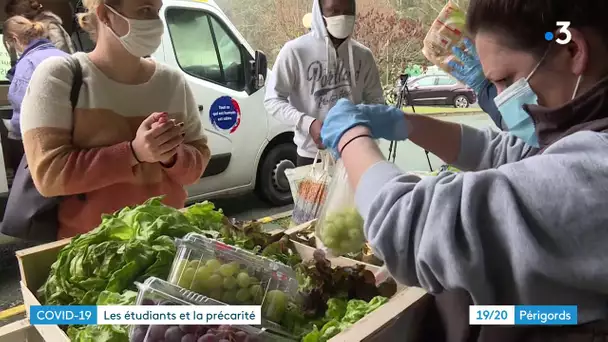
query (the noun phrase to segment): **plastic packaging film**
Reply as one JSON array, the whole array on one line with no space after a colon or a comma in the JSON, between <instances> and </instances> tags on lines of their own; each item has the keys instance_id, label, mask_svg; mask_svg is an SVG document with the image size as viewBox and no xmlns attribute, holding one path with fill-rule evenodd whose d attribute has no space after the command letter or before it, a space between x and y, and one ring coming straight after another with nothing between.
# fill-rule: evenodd
<instances>
[{"instance_id":1,"label":"plastic packaging film","mask_svg":"<svg viewBox=\"0 0 608 342\"><path fill-rule=\"evenodd\" d=\"M465 51L464 39L470 37L466 32L466 16L464 11L460 8L451 0L449 0L433 23L423 42L423 47L422 52L429 61L443 70L450 73L451 69L447 64L452 60L459 60L452 54L452 47L457 46Z\"/></svg>"},{"instance_id":2,"label":"plastic packaging film","mask_svg":"<svg viewBox=\"0 0 608 342\"><path fill-rule=\"evenodd\" d=\"M322 249L330 257L341 256L350 253L360 252L365 245L365 239L363 231L364 220L357 211L354 199L354 192L349 183L347 174L343 164L342 160L338 160L336 164L332 180L329 186L327 197L315 226L315 230L317 249Z\"/></svg>"}]
</instances>

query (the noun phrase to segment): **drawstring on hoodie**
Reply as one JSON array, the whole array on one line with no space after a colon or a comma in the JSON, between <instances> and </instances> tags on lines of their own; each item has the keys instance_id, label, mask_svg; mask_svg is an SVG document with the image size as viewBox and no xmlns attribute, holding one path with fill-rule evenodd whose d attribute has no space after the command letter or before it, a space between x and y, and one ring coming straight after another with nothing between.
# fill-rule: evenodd
<instances>
[{"instance_id":1,"label":"drawstring on hoodie","mask_svg":"<svg viewBox=\"0 0 608 342\"><path fill-rule=\"evenodd\" d=\"M338 59L337 52L330 40L329 36L326 32L325 37L327 56L327 67L325 71L326 77L330 77L330 68L337 71L338 63ZM356 86L356 76L354 64L354 58L351 40L349 36L346 41L348 52L349 69L350 79L350 84L351 94L350 99L354 102L353 92ZM331 55L334 55L333 62L332 61Z\"/></svg>"},{"instance_id":2,"label":"drawstring on hoodie","mask_svg":"<svg viewBox=\"0 0 608 342\"><path fill-rule=\"evenodd\" d=\"M352 95L352 91L356 86L356 76L354 64L354 57L352 49L352 42L350 38L347 40L348 46L349 62L351 81L351 93Z\"/></svg>"}]
</instances>

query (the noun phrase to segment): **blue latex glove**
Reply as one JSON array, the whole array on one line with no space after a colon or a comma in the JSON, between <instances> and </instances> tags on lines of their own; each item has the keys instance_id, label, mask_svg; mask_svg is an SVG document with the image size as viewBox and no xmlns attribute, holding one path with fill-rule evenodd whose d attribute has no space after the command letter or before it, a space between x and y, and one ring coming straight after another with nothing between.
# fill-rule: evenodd
<instances>
[{"instance_id":1,"label":"blue latex glove","mask_svg":"<svg viewBox=\"0 0 608 342\"><path fill-rule=\"evenodd\" d=\"M362 125L368 127L371 131L371 123L364 111L359 108L348 99L340 99L333 108L331 108L324 119L321 131L321 138L324 146L331 150L332 154L337 158L339 157L338 146L340 140L346 131L356 126Z\"/></svg>"},{"instance_id":2,"label":"blue latex glove","mask_svg":"<svg viewBox=\"0 0 608 342\"><path fill-rule=\"evenodd\" d=\"M452 49L453 54L461 61L461 64L454 60L448 61L448 65L452 70L451 75L461 82L467 85L471 88L478 94L482 89L486 81L486 78L483 72L475 46L470 40L465 38L464 40L465 50L461 49L455 45Z\"/></svg>"},{"instance_id":3,"label":"blue latex glove","mask_svg":"<svg viewBox=\"0 0 608 342\"><path fill-rule=\"evenodd\" d=\"M334 156L338 157L338 143L345 132L356 126L362 125L369 128L373 138L378 139L380 138L390 140L406 140L409 132L404 113L397 108L385 105L355 105L350 101L346 99L341 99L337 103L327 114L322 126L321 135L322 141L324 145L332 150Z\"/></svg>"},{"instance_id":4,"label":"blue latex glove","mask_svg":"<svg viewBox=\"0 0 608 342\"><path fill-rule=\"evenodd\" d=\"M374 104L369 105L363 104L356 105L366 116L370 122L370 128L375 139L385 139L391 141L400 141L408 139L408 127L404 112L396 107L386 105Z\"/></svg>"}]
</instances>

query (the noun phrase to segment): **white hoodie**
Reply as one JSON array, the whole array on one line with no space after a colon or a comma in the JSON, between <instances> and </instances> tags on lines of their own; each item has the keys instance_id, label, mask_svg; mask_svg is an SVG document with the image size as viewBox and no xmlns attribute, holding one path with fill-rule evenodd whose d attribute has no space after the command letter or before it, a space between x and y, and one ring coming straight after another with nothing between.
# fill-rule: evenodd
<instances>
[{"instance_id":1,"label":"white hoodie","mask_svg":"<svg viewBox=\"0 0 608 342\"><path fill-rule=\"evenodd\" d=\"M315 119L323 121L328 110L341 98L349 98L355 103L384 103L382 88L377 67L371 50L354 40L349 38L336 49L330 39L323 20L319 0L313 1L311 32L286 43L277 57L267 85L265 100L265 106L268 112L283 123L294 126L294 141L298 148L297 153L303 157L314 158L318 149L309 134L309 128Z\"/></svg>"}]
</instances>

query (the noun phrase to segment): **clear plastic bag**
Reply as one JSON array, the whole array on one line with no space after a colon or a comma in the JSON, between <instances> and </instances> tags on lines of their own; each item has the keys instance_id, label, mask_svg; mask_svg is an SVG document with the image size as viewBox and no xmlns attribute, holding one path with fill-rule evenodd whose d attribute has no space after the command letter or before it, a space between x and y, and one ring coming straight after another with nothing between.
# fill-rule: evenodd
<instances>
[{"instance_id":1,"label":"clear plastic bag","mask_svg":"<svg viewBox=\"0 0 608 342\"><path fill-rule=\"evenodd\" d=\"M423 46L422 53L429 61L443 70L450 73L451 69L447 64L452 60L460 61L453 54L452 49L455 45L466 52L466 47L464 44L464 38L470 38L466 32L466 13L451 0L449 0L431 26L423 42Z\"/></svg>"},{"instance_id":2,"label":"clear plastic bag","mask_svg":"<svg viewBox=\"0 0 608 342\"><path fill-rule=\"evenodd\" d=\"M296 225L302 224L318 218L326 198L328 185L331 180L331 172L333 161L330 155L325 152L318 152L313 164L284 171L290 183L294 200L294 208L292 214L292 223Z\"/></svg>"},{"instance_id":3,"label":"clear plastic bag","mask_svg":"<svg viewBox=\"0 0 608 342\"><path fill-rule=\"evenodd\" d=\"M332 256L339 256L350 253L356 253L361 251L365 244L365 239L363 231L364 220L357 211L354 199L354 192L349 183L345 168L341 159L336 164L329 190L328 195L315 228L316 241L318 249L322 249L328 254Z\"/></svg>"}]
</instances>

